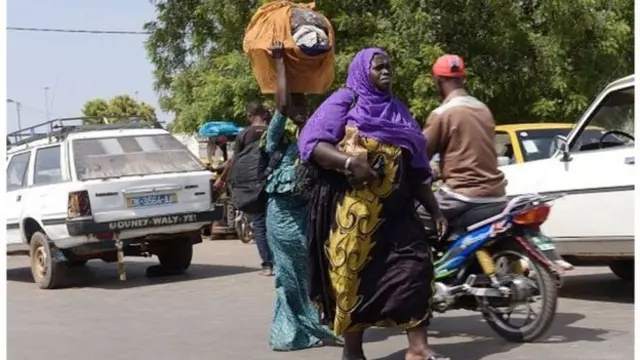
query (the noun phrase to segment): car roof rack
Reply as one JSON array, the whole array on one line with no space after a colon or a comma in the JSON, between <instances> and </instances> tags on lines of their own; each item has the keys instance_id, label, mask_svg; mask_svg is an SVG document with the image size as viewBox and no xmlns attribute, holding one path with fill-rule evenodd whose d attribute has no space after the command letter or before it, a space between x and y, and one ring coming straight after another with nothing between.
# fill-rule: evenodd
<instances>
[{"instance_id":1,"label":"car roof rack","mask_svg":"<svg viewBox=\"0 0 640 360\"><path fill-rule=\"evenodd\" d=\"M76 117L53 119L40 124L18 130L7 134L7 148L27 144L34 141L47 138L55 138L57 142L63 140L68 134L89 131L115 130L124 129L143 129L154 128L163 129L162 124L155 119L151 122L147 122L136 116L103 116L99 117ZM97 121L102 123L96 124Z\"/></svg>"}]
</instances>

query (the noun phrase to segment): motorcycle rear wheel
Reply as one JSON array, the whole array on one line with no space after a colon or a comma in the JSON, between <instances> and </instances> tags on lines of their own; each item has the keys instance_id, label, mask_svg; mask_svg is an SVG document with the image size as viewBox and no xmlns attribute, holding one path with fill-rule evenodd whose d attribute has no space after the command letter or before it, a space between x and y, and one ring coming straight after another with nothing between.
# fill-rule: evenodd
<instances>
[{"instance_id":1,"label":"motorcycle rear wheel","mask_svg":"<svg viewBox=\"0 0 640 360\"><path fill-rule=\"evenodd\" d=\"M530 279L536 282L540 298L542 302L541 310L535 316L531 322L527 322L522 326L514 326L509 323L513 309L509 313L509 318L505 320L505 313L489 308L485 308L482 312L484 317L488 324L498 335L511 342L533 342L544 336L551 326L556 314L558 291L553 273L547 267L536 260L529 257L526 251L519 245L514 244L509 249L505 249L497 252L493 255L494 261L506 255L517 256L526 261L529 268L528 272L533 275ZM527 300L528 311L533 310ZM528 312L526 321L528 321L530 312ZM532 299L531 295L528 299Z\"/></svg>"}]
</instances>

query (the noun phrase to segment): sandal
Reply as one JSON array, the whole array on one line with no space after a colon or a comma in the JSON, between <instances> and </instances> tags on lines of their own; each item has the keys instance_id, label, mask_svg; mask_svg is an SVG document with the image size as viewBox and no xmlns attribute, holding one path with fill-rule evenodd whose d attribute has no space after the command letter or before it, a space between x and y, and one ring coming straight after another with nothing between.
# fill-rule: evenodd
<instances>
[{"instance_id":1,"label":"sandal","mask_svg":"<svg viewBox=\"0 0 640 360\"><path fill-rule=\"evenodd\" d=\"M269 268L263 268L260 272L261 275L269 277L274 276L274 272L273 269Z\"/></svg>"},{"instance_id":2,"label":"sandal","mask_svg":"<svg viewBox=\"0 0 640 360\"><path fill-rule=\"evenodd\" d=\"M340 347L344 346L344 341L340 338L333 338L331 339L319 340L312 346L313 348L320 347L329 346ZM356 359L359 360L361 359Z\"/></svg>"},{"instance_id":3,"label":"sandal","mask_svg":"<svg viewBox=\"0 0 640 360\"><path fill-rule=\"evenodd\" d=\"M451 358L437 353L432 353L432 354L422 358L424 360L451 360Z\"/></svg>"}]
</instances>

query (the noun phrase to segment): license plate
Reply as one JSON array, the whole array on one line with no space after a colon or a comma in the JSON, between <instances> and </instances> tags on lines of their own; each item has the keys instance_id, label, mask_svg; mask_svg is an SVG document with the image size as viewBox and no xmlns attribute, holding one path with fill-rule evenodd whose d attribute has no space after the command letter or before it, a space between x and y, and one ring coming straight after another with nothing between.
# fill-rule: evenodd
<instances>
[{"instance_id":1,"label":"license plate","mask_svg":"<svg viewBox=\"0 0 640 360\"><path fill-rule=\"evenodd\" d=\"M552 239L546 236L537 234L535 235L529 235L527 236L538 249L542 251L546 251L555 249L555 245L553 243Z\"/></svg>"},{"instance_id":2,"label":"license plate","mask_svg":"<svg viewBox=\"0 0 640 360\"><path fill-rule=\"evenodd\" d=\"M177 194L171 193L172 194L152 195L136 196L127 198L127 208L135 208L157 206L176 203L177 201Z\"/></svg>"}]
</instances>

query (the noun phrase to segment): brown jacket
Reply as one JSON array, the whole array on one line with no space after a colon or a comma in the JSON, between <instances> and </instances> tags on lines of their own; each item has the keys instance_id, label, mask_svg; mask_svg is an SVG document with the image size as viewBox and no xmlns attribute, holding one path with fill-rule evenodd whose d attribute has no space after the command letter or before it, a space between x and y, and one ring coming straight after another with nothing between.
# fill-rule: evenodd
<instances>
[{"instance_id":1,"label":"brown jacket","mask_svg":"<svg viewBox=\"0 0 640 360\"><path fill-rule=\"evenodd\" d=\"M440 154L440 173L445 185L456 193L468 197L500 197L505 195L506 181L503 173L498 169L497 156L494 145L495 135L495 123L490 109L480 101L470 96L463 90L456 90L449 95L440 106L431 113L426 122L426 126L423 132L427 140L428 153L431 158L435 154Z\"/></svg>"}]
</instances>

